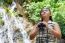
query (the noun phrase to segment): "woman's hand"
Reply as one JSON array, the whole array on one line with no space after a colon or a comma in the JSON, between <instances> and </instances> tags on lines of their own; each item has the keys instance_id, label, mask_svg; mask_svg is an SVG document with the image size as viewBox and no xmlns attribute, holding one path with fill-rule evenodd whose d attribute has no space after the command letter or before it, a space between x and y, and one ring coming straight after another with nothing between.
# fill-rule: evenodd
<instances>
[{"instance_id":1,"label":"woman's hand","mask_svg":"<svg viewBox=\"0 0 65 43\"><path fill-rule=\"evenodd\" d=\"M38 30L39 30L36 24L34 27L33 25L33 30L31 30L30 35L30 39L33 40L37 34Z\"/></svg>"},{"instance_id":2,"label":"woman's hand","mask_svg":"<svg viewBox=\"0 0 65 43\"><path fill-rule=\"evenodd\" d=\"M46 29L48 27L48 23L44 21L42 23L46 25Z\"/></svg>"}]
</instances>

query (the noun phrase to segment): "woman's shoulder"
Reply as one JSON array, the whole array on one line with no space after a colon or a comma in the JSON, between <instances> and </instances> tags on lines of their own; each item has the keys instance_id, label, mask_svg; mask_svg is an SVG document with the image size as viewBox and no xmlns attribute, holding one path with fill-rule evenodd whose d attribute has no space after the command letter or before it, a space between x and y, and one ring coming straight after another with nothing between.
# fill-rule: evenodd
<instances>
[{"instance_id":1,"label":"woman's shoulder","mask_svg":"<svg viewBox=\"0 0 65 43\"><path fill-rule=\"evenodd\" d=\"M53 22L55 21L51 22L55 25L59 25L59 23L57 22Z\"/></svg>"}]
</instances>

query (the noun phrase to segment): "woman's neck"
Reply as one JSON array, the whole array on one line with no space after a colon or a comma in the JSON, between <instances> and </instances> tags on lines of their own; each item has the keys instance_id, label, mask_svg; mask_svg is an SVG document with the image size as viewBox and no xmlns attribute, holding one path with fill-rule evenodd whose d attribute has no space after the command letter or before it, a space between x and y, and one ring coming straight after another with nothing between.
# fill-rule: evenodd
<instances>
[{"instance_id":1,"label":"woman's neck","mask_svg":"<svg viewBox=\"0 0 65 43\"><path fill-rule=\"evenodd\" d=\"M43 21L48 22L49 20L49 18L45 18L44 20L43 18Z\"/></svg>"}]
</instances>

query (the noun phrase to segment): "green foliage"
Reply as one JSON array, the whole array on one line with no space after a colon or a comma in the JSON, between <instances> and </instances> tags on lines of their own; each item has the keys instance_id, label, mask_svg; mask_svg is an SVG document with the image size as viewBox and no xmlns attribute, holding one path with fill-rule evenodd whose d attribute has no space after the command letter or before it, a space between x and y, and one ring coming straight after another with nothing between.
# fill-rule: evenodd
<instances>
[{"instance_id":1,"label":"green foliage","mask_svg":"<svg viewBox=\"0 0 65 43\"><path fill-rule=\"evenodd\" d=\"M11 4L13 0L4 0L4 3L9 4Z\"/></svg>"},{"instance_id":2,"label":"green foliage","mask_svg":"<svg viewBox=\"0 0 65 43\"><path fill-rule=\"evenodd\" d=\"M41 8L43 8L45 6L49 6L50 7L49 3L48 5L49 1L47 4L46 1L44 2L45 1L41 2L36 2L38 3L33 2L29 4L25 5L28 6L26 8L29 14L28 19L29 17L29 20L35 23L37 23L40 19L40 12Z\"/></svg>"},{"instance_id":3,"label":"green foliage","mask_svg":"<svg viewBox=\"0 0 65 43\"><path fill-rule=\"evenodd\" d=\"M0 26L3 25L4 21L2 19L2 14L4 13L0 13Z\"/></svg>"},{"instance_id":4,"label":"green foliage","mask_svg":"<svg viewBox=\"0 0 65 43\"><path fill-rule=\"evenodd\" d=\"M42 0L32 0L32 2L40 2L44 0Z\"/></svg>"},{"instance_id":5,"label":"green foliage","mask_svg":"<svg viewBox=\"0 0 65 43\"><path fill-rule=\"evenodd\" d=\"M18 13L14 11L9 8L4 7L6 8L5 9L9 16L16 16L17 14Z\"/></svg>"},{"instance_id":6,"label":"green foliage","mask_svg":"<svg viewBox=\"0 0 65 43\"><path fill-rule=\"evenodd\" d=\"M33 21L36 22L38 21L39 17L40 5L41 4L37 3L34 2L29 5L31 6L28 5L26 6L30 6L26 8L29 12L28 11L29 15L29 20ZM40 1L40 3L41 3L41 2ZM39 6L38 7L38 5L39 5ZM34 21L34 20L35 20L36 21Z\"/></svg>"},{"instance_id":7,"label":"green foliage","mask_svg":"<svg viewBox=\"0 0 65 43\"><path fill-rule=\"evenodd\" d=\"M28 18L31 22L37 23L40 19L40 12L41 8L46 7L44 6L49 6L51 10L53 15L52 16L53 21L54 21L58 22L61 28L61 33L62 31L63 36L65 36L65 1L63 0L44 0L41 2L35 2L37 3L33 2L31 3L26 5L26 9L27 9L29 15Z\"/></svg>"},{"instance_id":8,"label":"green foliage","mask_svg":"<svg viewBox=\"0 0 65 43\"><path fill-rule=\"evenodd\" d=\"M2 5L6 6L11 5L13 1L14 0L0 0L0 6L4 6Z\"/></svg>"},{"instance_id":9,"label":"green foliage","mask_svg":"<svg viewBox=\"0 0 65 43\"><path fill-rule=\"evenodd\" d=\"M63 2L62 2L56 4L60 7L56 8L55 7L54 16L53 14L54 21L58 22L60 26L62 34L63 34L63 38L65 35L65 1Z\"/></svg>"}]
</instances>

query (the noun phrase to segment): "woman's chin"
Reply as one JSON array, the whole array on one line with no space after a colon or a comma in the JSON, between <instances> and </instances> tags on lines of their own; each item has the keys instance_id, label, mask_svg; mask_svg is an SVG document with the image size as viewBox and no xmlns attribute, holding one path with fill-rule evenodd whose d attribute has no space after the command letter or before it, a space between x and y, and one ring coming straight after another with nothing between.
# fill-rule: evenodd
<instances>
[{"instance_id":1,"label":"woman's chin","mask_svg":"<svg viewBox=\"0 0 65 43\"><path fill-rule=\"evenodd\" d=\"M46 17L46 15L41 15L44 17Z\"/></svg>"}]
</instances>

